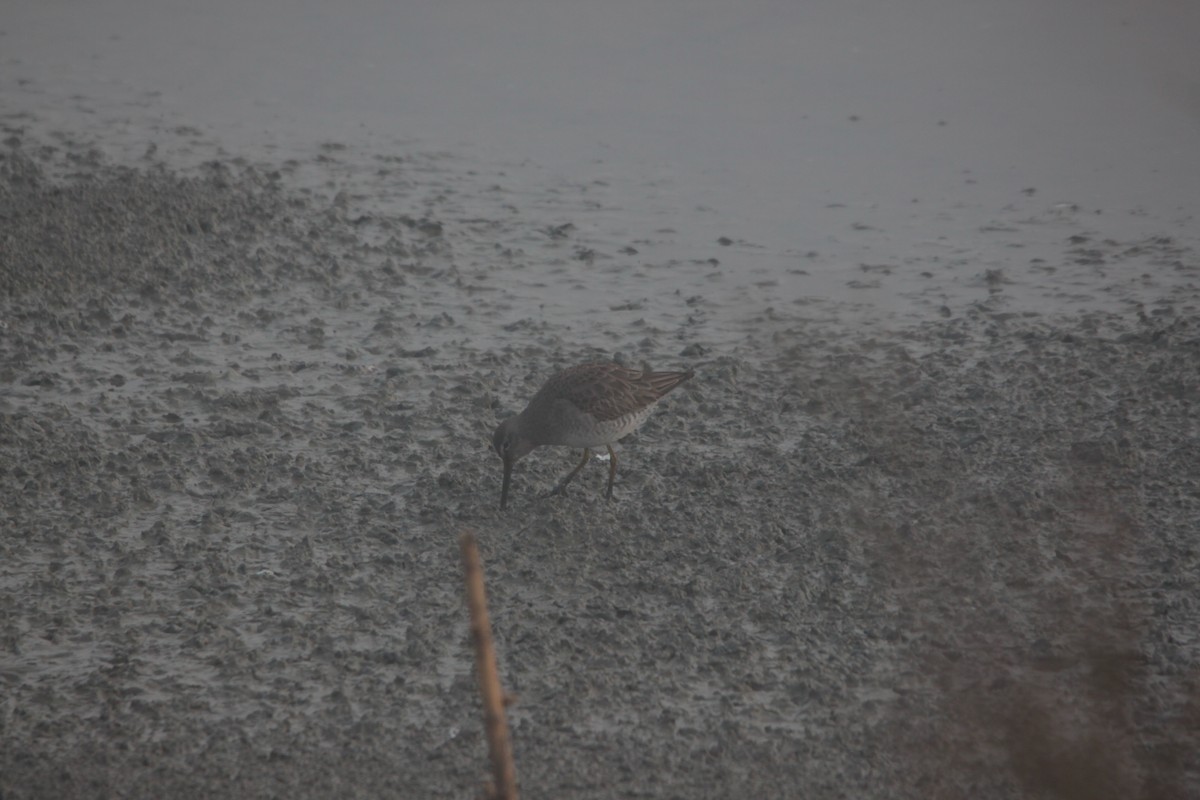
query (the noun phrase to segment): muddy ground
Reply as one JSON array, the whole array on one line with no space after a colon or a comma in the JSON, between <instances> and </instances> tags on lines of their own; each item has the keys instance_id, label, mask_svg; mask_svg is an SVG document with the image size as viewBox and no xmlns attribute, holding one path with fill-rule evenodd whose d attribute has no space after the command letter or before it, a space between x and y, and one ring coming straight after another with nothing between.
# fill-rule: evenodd
<instances>
[{"instance_id":1,"label":"muddy ground","mask_svg":"<svg viewBox=\"0 0 1200 800\"><path fill-rule=\"evenodd\" d=\"M391 153L349 183L333 145L307 163L250 164L229 156L183 172L153 160L121 167L79 141L39 139L8 130L0 167L0 797L472 797L482 784L487 757L470 657L456 537L467 528L480 535L503 681L519 698L511 713L519 781L526 797L1182 798L1200 796L1200 259L1181 228L1133 241L1107 237L1101 217L1062 232L1057 257L1032 259L1023 274L953 262L906 265L924 316L886 322L767 283L759 297L721 289L739 265L739 244L713 236L701 258L671 258L672 232L650 241L600 236L616 204L592 201L605 186L524 187L443 154ZM561 366L606 356L697 372L625 443L614 503L602 500L605 467L592 463L566 498L538 497L575 463L566 449L540 450L518 467L509 511L497 511L501 465L488 446L492 428ZM887 267L850 265L848 281L886 281ZM1005 237L1021 239L1029 209L1013 209ZM1018 288L1048 300L1038 312L1011 300ZM394 194L385 208L368 189L385 177ZM951 270L974 294L946 299Z\"/></svg>"}]
</instances>

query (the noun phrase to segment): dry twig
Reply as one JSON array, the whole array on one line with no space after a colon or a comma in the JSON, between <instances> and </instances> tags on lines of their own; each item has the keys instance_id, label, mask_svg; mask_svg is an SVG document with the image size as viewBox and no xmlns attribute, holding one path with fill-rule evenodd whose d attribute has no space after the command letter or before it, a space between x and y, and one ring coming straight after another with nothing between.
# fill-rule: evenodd
<instances>
[{"instance_id":1,"label":"dry twig","mask_svg":"<svg viewBox=\"0 0 1200 800\"><path fill-rule=\"evenodd\" d=\"M485 732L488 739L494 786L490 787L489 796L502 800L517 800L516 778L508 727L504 711L505 699L499 679L488 614L481 561L474 535L466 531L459 539L464 567L472 635L476 652L477 673L484 707Z\"/></svg>"}]
</instances>

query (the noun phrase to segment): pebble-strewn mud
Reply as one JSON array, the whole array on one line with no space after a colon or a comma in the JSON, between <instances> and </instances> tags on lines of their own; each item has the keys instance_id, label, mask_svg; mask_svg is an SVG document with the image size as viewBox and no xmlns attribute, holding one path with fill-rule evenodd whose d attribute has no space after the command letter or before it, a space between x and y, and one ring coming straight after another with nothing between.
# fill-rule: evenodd
<instances>
[{"instance_id":1,"label":"pebble-strewn mud","mask_svg":"<svg viewBox=\"0 0 1200 800\"><path fill-rule=\"evenodd\" d=\"M1200 793L1200 259L1181 230L1134 242L1108 240L1101 228L1064 233L1056 260L1034 259L1031 276L979 268L975 302L945 302L944 262L908 286L928 298L928 319L885 325L794 295L761 305L723 291L719 276L737 268L737 244L712 240L712 258L669 259L669 242L617 241L597 234L615 208L458 166L450 155L393 154L356 175L332 146L310 163L252 166L228 158L182 174L157 164L119 168L87 150L8 135L0 163L0 792L2 797L472 797L487 761L469 652L456 537L466 527L480 535L503 679L519 698L511 713L519 779L526 797L1186 798ZM622 448L615 503L601 499L606 469L592 463L566 498L538 497L575 463L568 450L543 449L518 466L510 510L498 512L500 462L489 448L490 430L559 367L614 353L629 363L697 371ZM1059 311L1021 311L1009 296L1022 280ZM624 292L625 302L588 301L597 287ZM371 187L384 180L394 193L387 206L372 201Z\"/></svg>"}]
</instances>

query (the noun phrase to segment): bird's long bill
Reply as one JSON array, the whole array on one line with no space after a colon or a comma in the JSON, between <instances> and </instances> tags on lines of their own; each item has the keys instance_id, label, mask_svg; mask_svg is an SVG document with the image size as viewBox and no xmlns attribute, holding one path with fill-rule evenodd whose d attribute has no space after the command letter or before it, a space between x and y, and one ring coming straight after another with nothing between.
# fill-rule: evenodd
<instances>
[{"instance_id":1,"label":"bird's long bill","mask_svg":"<svg viewBox=\"0 0 1200 800\"><path fill-rule=\"evenodd\" d=\"M503 473L502 492L500 506L501 511L506 509L511 480L511 476L513 465L513 461L506 458L503 462Z\"/></svg>"}]
</instances>

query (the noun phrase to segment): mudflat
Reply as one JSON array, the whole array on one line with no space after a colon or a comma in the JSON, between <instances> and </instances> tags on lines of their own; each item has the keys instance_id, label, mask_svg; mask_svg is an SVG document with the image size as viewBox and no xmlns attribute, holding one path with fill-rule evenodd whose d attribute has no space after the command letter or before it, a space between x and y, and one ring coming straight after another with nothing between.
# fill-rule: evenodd
<instances>
[{"instance_id":1,"label":"mudflat","mask_svg":"<svg viewBox=\"0 0 1200 800\"><path fill-rule=\"evenodd\" d=\"M526 181L446 153L395 152L351 158L333 145L300 162L252 163L227 155L186 170L154 160L116 165L85 143L10 133L0 156L0 785L3 797L467 797L480 788L487 758L469 648L456 536L471 528L481 540L502 679L518 699L510 711L519 780L526 797L1183 797L1200 795L1200 323L1200 261L1184 224L1135 241L1107 235L1103 220L1029 199L979 238L999 254L1029 231L1050 245L1016 270L950 260L848 265L845 281L870 293L899 280L913 313L892 318L804 295L804 267L789 282L759 285L739 271L755 246L714 235L678 258L676 234L623 238L612 221L624 187ZM614 501L601 497L607 470L591 463L565 497L541 498L579 454L547 447L518 464L509 510L498 511L501 470L490 432L559 368L605 357L695 373L623 444Z\"/></svg>"}]
</instances>

